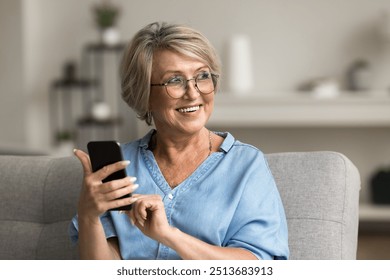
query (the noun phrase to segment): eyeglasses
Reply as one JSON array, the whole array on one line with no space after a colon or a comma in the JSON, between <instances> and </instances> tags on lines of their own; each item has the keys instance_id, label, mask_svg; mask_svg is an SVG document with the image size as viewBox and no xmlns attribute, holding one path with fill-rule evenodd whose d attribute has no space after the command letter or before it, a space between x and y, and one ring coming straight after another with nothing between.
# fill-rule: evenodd
<instances>
[{"instance_id":1,"label":"eyeglasses","mask_svg":"<svg viewBox=\"0 0 390 280\"><path fill-rule=\"evenodd\" d=\"M170 79L166 82L161 84L151 84L151 86L165 86L168 95L172 98L176 99L180 98L185 95L189 81L194 80L195 82L195 88L200 94L207 95L213 92L215 89L219 75L215 74L205 71L203 71L191 79L186 79L182 76L176 76Z\"/></svg>"}]
</instances>

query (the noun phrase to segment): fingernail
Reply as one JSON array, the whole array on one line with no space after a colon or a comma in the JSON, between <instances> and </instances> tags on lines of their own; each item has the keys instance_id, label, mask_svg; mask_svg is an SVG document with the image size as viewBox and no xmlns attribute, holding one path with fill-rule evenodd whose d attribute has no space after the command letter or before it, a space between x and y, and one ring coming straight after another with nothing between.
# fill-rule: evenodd
<instances>
[{"instance_id":1,"label":"fingernail","mask_svg":"<svg viewBox=\"0 0 390 280\"><path fill-rule=\"evenodd\" d=\"M139 186L139 184L134 184L133 186L133 190L136 190Z\"/></svg>"},{"instance_id":2,"label":"fingernail","mask_svg":"<svg viewBox=\"0 0 390 280\"><path fill-rule=\"evenodd\" d=\"M129 165L130 163L130 161L128 160L124 160L126 161L122 161L121 164L125 166Z\"/></svg>"},{"instance_id":3,"label":"fingernail","mask_svg":"<svg viewBox=\"0 0 390 280\"><path fill-rule=\"evenodd\" d=\"M138 200L138 198L131 196L130 201L129 199L129 204L132 204Z\"/></svg>"},{"instance_id":4,"label":"fingernail","mask_svg":"<svg viewBox=\"0 0 390 280\"><path fill-rule=\"evenodd\" d=\"M135 177L130 177L130 182L133 183L138 179Z\"/></svg>"},{"instance_id":5,"label":"fingernail","mask_svg":"<svg viewBox=\"0 0 390 280\"><path fill-rule=\"evenodd\" d=\"M77 151L77 149L73 149L73 153L76 153Z\"/></svg>"},{"instance_id":6,"label":"fingernail","mask_svg":"<svg viewBox=\"0 0 390 280\"><path fill-rule=\"evenodd\" d=\"M138 219L138 222L143 228L145 224L145 221L141 219Z\"/></svg>"},{"instance_id":7,"label":"fingernail","mask_svg":"<svg viewBox=\"0 0 390 280\"><path fill-rule=\"evenodd\" d=\"M135 225L135 223L133 219L134 218L130 218L130 221L133 226Z\"/></svg>"}]
</instances>

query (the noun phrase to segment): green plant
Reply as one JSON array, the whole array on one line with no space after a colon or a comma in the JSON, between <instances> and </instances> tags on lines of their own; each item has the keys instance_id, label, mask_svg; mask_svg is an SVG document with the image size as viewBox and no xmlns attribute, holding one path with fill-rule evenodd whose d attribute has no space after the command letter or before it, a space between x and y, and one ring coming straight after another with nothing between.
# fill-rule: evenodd
<instances>
[{"instance_id":1,"label":"green plant","mask_svg":"<svg viewBox=\"0 0 390 280\"><path fill-rule=\"evenodd\" d=\"M59 142L71 140L73 137L72 138L72 133L70 131L66 130L62 131L58 131L56 134L56 141Z\"/></svg>"},{"instance_id":2,"label":"green plant","mask_svg":"<svg viewBox=\"0 0 390 280\"><path fill-rule=\"evenodd\" d=\"M96 23L100 29L105 29L116 25L117 20L120 13L120 9L109 1L105 0L98 4L93 7L95 18Z\"/></svg>"}]
</instances>

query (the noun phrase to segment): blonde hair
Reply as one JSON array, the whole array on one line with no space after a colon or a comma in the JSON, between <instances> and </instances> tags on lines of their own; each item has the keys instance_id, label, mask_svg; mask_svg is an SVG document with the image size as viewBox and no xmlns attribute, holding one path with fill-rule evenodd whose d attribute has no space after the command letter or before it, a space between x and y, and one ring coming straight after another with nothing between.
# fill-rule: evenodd
<instances>
[{"instance_id":1,"label":"blonde hair","mask_svg":"<svg viewBox=\"0 0 390 280\"><path fill-rule=\"evenodd\" d=\"M206 37L199 32L189 27L183 25L155 22L146 26L137 32L129 44L124 54L121 67L121 80L122 98L137 114L138 118L145 120L148 125L152 125L152 120L149 108L150 85L153 59L153 54L158 50L172 50L184 55L198 59L205 63L209 67L211 72L220 75L221 69L220 62L214 48ZM217 83L215 91L219 88Z\"/></svg>"}]
</instances>

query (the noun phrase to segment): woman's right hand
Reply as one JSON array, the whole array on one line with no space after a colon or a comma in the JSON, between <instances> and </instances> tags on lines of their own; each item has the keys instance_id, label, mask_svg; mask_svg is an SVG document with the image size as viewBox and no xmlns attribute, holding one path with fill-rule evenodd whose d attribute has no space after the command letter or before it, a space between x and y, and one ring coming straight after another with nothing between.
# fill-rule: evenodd
<instances>
[{"instance_id":1,"label":"woman's right hand","mask_svg":"<svg viewBox=\"0 0 390 280\"><path fill-rule=\"evenodd\" d=\"M139 185L134 184L136 177L125 177L125 178L104 183L101 181L111 174L117 171L124 169L131 162L127 161L122 161L106 166L93 173L89 155L81 150L74 150L74 153L81 163L83 167L84 176L83 180L83 184L80 195L78 207L78 214L79 218L86 218L91 220L95 220L107 210L131 204L136 201L136 198L131 197L123 198L119 198L125 195L133 192Z\"/></svg>"}]
</instances>

